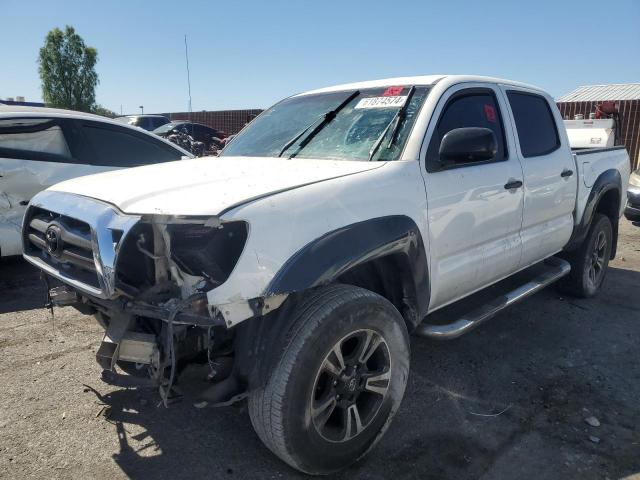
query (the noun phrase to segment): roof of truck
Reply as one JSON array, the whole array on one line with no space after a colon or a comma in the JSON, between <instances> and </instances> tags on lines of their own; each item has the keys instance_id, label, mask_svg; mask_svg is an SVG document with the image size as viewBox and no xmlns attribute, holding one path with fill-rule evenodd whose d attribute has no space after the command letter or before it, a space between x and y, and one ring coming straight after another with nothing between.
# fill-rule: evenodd
<instances>
[{"instance_id":1,"label":"roof of truck","mask_svg":"<svg viewBox=\"0 0 640 480\"><path fill-rule=\"evenodd\" d=\"M397 77L375 80L357 82L337 85L313 90L301 93L298 95L304 95L356 89L378 88L380 87L400 85L432 85L444 79L446 79L454 83L471 82L483 82L503 84L522 87L530 89L541 90L539 87L523 83L510 80L484 76L464 75L423 75L421 76L415 76Z\"/></svg>"}]
</instances>

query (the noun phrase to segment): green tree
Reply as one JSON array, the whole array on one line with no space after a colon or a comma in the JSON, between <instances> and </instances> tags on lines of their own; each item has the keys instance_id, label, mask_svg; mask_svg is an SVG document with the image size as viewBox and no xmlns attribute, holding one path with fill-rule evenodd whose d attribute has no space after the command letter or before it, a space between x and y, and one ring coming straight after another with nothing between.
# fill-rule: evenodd
<instances>
[{"instance_id":1,"label":"green tree","mask_svg":"<svg viewBox=\"0 0 640 480\"><path fill-rule=\"evenodd\" d=\"M43 99L48 106L56 107L89 112L95 108L95 88L99 81L95 68L97 60L97 50L92 47L88 47L71 26L66 26L64 32L58 28L54 28L47 34L44 46L40 49L38 62L42 86Z\"/></svg>"},{"instance_id":2,"label":"green tree","mask_svg":"<svg viewBox=\"0 0 640 480\"><path fill-rule=\"evenodd\" d=\"M91 112L95 114L100 115L111 118L115 118L118 114L106 108L99 104L96 104L92 110Z\"/></svg>"}]
</instances>

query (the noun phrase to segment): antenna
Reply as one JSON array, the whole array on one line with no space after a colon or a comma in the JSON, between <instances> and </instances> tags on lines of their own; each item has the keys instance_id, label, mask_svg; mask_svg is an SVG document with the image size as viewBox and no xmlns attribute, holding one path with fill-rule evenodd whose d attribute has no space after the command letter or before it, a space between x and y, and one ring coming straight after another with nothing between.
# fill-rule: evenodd
<instances>
[{"instance_id":1,"label":"antenna","mask_svg":"<svg viewBox=\"0 0 640 480\"><path fill-rule=\"evenodd\" d=\"M187 72L188 92L189 99L188 104L189 120L191 124L192 134L193 137L193 131L192 112L191 86L190 85L190 73L189 66L188 51L187 36L185 33L184 37L185 45L185 50L186 68Z\"/></svg>"}]
</instances>

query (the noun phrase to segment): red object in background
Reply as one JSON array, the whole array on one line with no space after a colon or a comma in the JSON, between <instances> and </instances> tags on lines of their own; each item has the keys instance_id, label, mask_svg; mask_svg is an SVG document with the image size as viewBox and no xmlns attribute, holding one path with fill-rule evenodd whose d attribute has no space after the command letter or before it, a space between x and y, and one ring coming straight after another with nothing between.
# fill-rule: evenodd
<instances>
[{"instance_id":1,"label":"red object in background","mask_svg":"<svg viewBox=\"0 0 640 480\"><path fill-rule=\"evenodd\" d=\"M495 109L492 105L488 104L485 104L484 107L485 116L487 120L488 121L494 123L496 122L496 113Z\"/></svg>"},{"instance_id":2,"label":"red object in background","mask_svg":"<svg viewBox=\"0 0 640 480\"><path fill-rule=\"evenodd\" d=\"M383 96L396 96L400 94L403 91L404 87L402 86L391 86L393 87L389 87L384 91Z\"/></svg>"},{"instance_id":3,"label":"red object in background","mask_svg":"<svg viewBox=\"0 0 640 480\"><path fill-rule=\"evenodd\" d=\"M595 119L608 118L618 113L618 105L613 101L604 101L596 105Z\"/></svg>"}]
</instances>

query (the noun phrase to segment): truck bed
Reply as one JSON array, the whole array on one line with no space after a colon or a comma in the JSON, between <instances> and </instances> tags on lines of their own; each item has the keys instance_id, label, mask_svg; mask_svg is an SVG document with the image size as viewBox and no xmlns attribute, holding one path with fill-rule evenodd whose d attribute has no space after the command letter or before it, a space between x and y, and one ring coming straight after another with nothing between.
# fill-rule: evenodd
<instances>
[{"instance_id":1,"label":"truck bed","mask_svg":"<svg viewBox=\"0 0 640 480\"><path fill-rule=\"evenodd\" d=\"M630 163L628 154L624 146L616 146L611 147L588 149L572 149L572 151L578 174L578 180L575 219L582 219L589 195L598 177L609 170L613 171L620 174L622 178L622 195L627 189L628 178L630 173ZM623 198L621 198L619 215L622 215L625 203Z\"/></svg>"}]
</instances>

